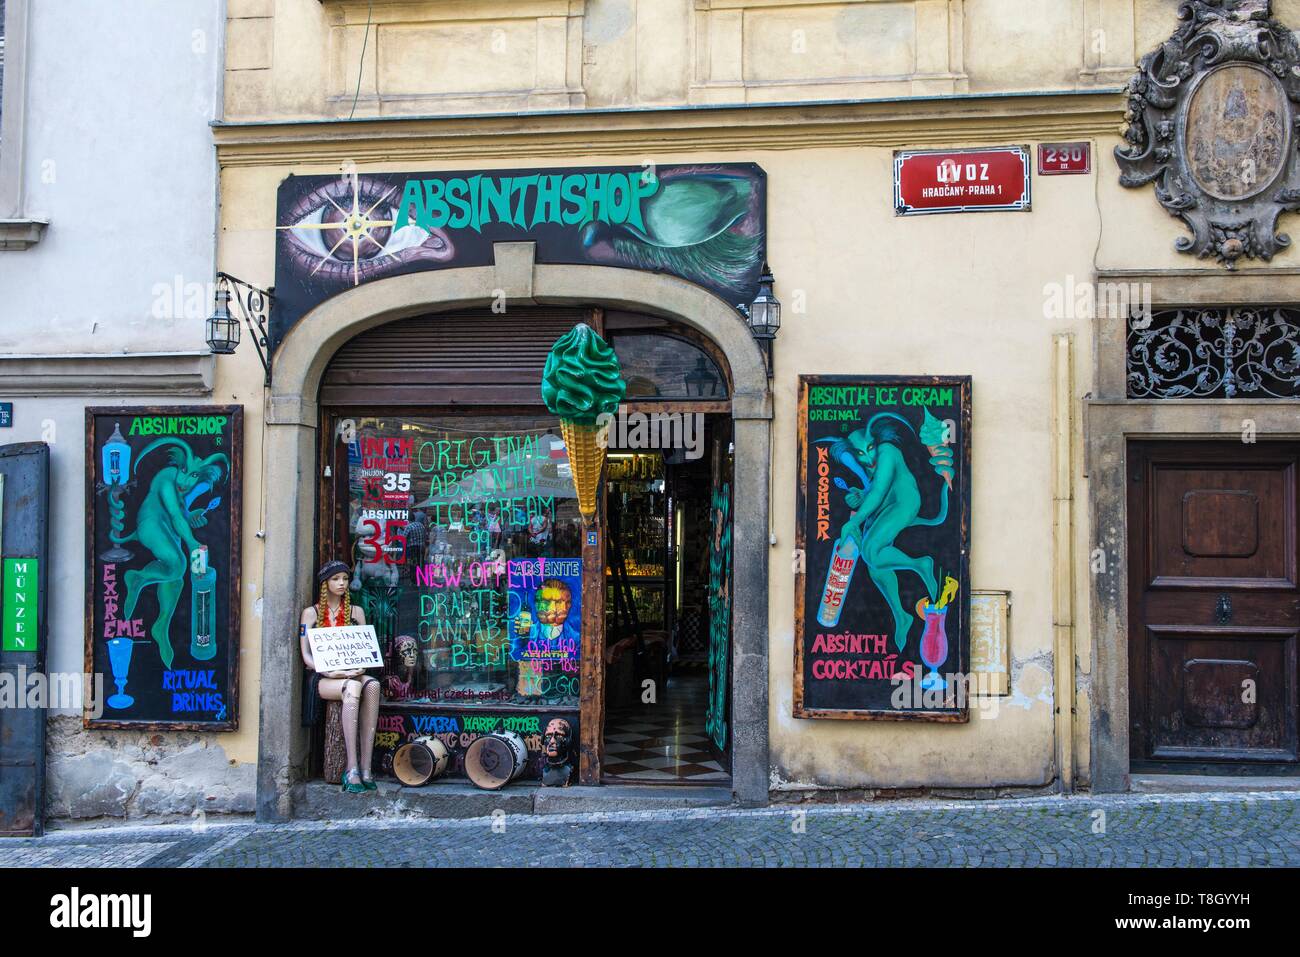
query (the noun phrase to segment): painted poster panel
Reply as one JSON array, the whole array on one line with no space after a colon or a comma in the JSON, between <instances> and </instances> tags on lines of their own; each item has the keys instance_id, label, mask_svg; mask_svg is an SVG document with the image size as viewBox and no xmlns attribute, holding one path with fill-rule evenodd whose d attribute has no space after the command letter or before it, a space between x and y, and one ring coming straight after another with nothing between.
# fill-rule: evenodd
<instances>
[{"instance_id":1,"label":"painted poster panel","mask_svg":"<svg viewBox=\"0 0 1300 957\"><path fill-rule=\"evenodd\" d=\"M970 377L802 376L800 380L797 545L804 555L796 586L795 717L809 718L967 720L964 680L969 669Z\"/></svg>"},{"instance_id":2,"label":"painted poster panel","mask_svg":"<svg viewBox=\"0 0 1300 957\"><path fill-rule=\"evenodd\" d=\"M393 756L402 745L421 737L433 737L443 742L452 754L446 775L452 777L464 777L464 755L471 743L483 735L512 730L523 738L528 754L528 760L521 777L525 779L540 779L545 761L542 739L548 724L556 718L566 720L571 727L572 755L576 763L579 737L579 714L576 709L569 711L542 711L526 713L495 713L487 711L459 712L428 711L390 712L386 710L379 715L372 766L377 774L391 774Z\"/></svg>"},{"instance_id":3,"label":"painted poster panel","mask_svg":"<svg viewBox=\"0 0 1300 957\"><path fill-rule=\"evenodd\" d=\"M375 629L386 666L383 679L385 700L409 704L496 709L504 706L561 709L578 705L580 626L582 619L581 525L566 449L556 427L540 424L537 416L460 416L454 425L420 417L364 418L340 422L340 435L347 443L348 503L343 554L353 566L352 596Z\"/></svg>"},{"instance_id":4,"label":"painted poster panel","mask_svg":"<svg viewBox=\"0 0 1300 957\"><path fill-rule=\"evenodd\" d=\"M313 307L341 292L369 281L421 271L492 264L494 242L536 242L536 262L547 264L595 264L667 273L698 284L734 303L753 300L765 255L765 173L753 163L347 174L343 176L291 176L281 183L277 198L276 305L271 321L272 348Z\"/></svg>"},{"instance_id":5,"label":"painted poster panel","mask_svg":"<svg viewBox=\"0 0 1300 957\"><path fill-rule=\"evenodd\" d=\"M102 718L85 717L86 726L229 730L237 728L237 693L242 423L241 406L89 408L86 414L87 569L86 670L103 676L108 692Z\"/></svg>"},{"instance_id":6,"label":"painted poster panel","mask_svg":"<svg viewBox=\"0 0 1300 957\"><path fill-rule=\"evenodd\" d=\"M511 637L510 658L518 662L517 694L528 698L544 695L557 678L576 682L579 674L581 636L582 558L538 558L507 560L509 633Z\"/></svg>"}]
</instances>

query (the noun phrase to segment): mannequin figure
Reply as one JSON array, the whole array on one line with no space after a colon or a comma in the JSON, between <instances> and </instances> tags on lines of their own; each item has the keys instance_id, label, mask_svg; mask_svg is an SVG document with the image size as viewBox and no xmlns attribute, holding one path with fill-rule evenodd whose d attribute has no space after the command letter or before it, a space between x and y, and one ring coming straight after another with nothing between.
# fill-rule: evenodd
<instances>
[{"instance_id":1,"label":"mannequin figure","mask_svg":"<svg viewBox=\"0 0 1300 957\"><path fill-rule=\"evenodd\" d=\"M401 635L396 639L395 650L399 664L398 669L388 675L385 680L385 690L389 699L405 699L413 697L414 678L418 657L418 644L416 639L409 635Z\"/></svg>"},{"instance_id":2,"label":"mannequin figure","mask_svg":"<svg viewBox=\"0 0 1300 957\"><path fill-rule=\"evenodd\" d=\"M348 765L341 782L341 789L352 794L377 790L371 766L380 698L380 682L360 669L319 673L316 691L323 700L337 700L342 702L341 721ZM330 561L323 566L317 576L319 590L318 603L303 610L300 621L300 651L306 667L314 672L315 668L307 635L308 628L366 624L364 610L351 604L349 593L351 570L344 562Z\"/></svg>"},{"instance_id":3,"label":"mannequin figure","mask_svg":"<svg viewBox=\"0 0 1300 957\"><path fill-rule=\"evenodd\" d=\"M548 723L543 738L543 749L545 760L542 771L544 786L568 787L572 774L570 759L572 740L572 729L568 721L556 717Z\"/></svg>"}]
</instances>

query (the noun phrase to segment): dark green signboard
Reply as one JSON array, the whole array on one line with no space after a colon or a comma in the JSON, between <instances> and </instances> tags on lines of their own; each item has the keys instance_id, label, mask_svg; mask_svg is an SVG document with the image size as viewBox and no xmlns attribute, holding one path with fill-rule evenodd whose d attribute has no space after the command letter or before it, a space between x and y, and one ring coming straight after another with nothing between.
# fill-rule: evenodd
<instances>
[{"instance_id":1,"label":"dark green signboard","mask_svg":"<svg viewBox=\"0 0 1300 957\"><path fill-rule=\"evenodd\" d=\"M752 301L758 289L766 245L765 173L753 163L366 173L337 176L291 176L281 183L277 198L276 303L269 332L273 349L299 320L326 299L367 282L422 271L491 265L496 242L535 242L537 263L611 266L669 274L703 286L731 303Z\"/></svg>"}]
</instances>

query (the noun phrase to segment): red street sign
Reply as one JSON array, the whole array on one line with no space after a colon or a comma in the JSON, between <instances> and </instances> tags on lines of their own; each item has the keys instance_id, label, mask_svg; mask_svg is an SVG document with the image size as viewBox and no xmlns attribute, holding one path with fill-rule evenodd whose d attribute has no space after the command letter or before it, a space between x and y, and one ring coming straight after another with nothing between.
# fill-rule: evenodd
<instances>
[{"instance_id":1,"label":"red street sign","mask_svg":"<svg viewBox=\"0 0 1300 957\"><path fill-rule=\"evenodd\" d=\"M897 215L909 215L948 212L1030 210L1030 172L1029 149L1026 145L970 150L896 151L894 155L894 200Z\"/></svg>"},{"instance_id":2,"label":"red street sign","mask_svg":"<svg viewBox=\"0 0 1300 957\"><path fill-rule=\"evenodd\" d=\"M1038 174L1043 175L1082 174L1091 172L1091 148L1088 142L1040 144L1038 148Z\"/></svg>"}]
</instances>

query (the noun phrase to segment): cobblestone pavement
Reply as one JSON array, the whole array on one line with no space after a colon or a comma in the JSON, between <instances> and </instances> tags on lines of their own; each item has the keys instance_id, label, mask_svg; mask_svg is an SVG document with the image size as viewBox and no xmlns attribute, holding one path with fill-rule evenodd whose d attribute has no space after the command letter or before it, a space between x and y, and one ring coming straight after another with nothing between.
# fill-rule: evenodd
<instances>
[{"instance_id":1,"label":"cobblestone pavement","mask_svg":"<svg viewBox=\"0 0 1300 957\"><path fill-rule=\"evenodd\" d=\"M249 822L210 824L203 828L169 825L59 830L39 839L0 840L0 866L161 866L165 867L386 866L981 866L1300 866L1300 791L1287 792L1044 798L981 802L908 801L853 805L656 811L442 820L377 820L260 825Z\"/></svg>"}]
</instances>

